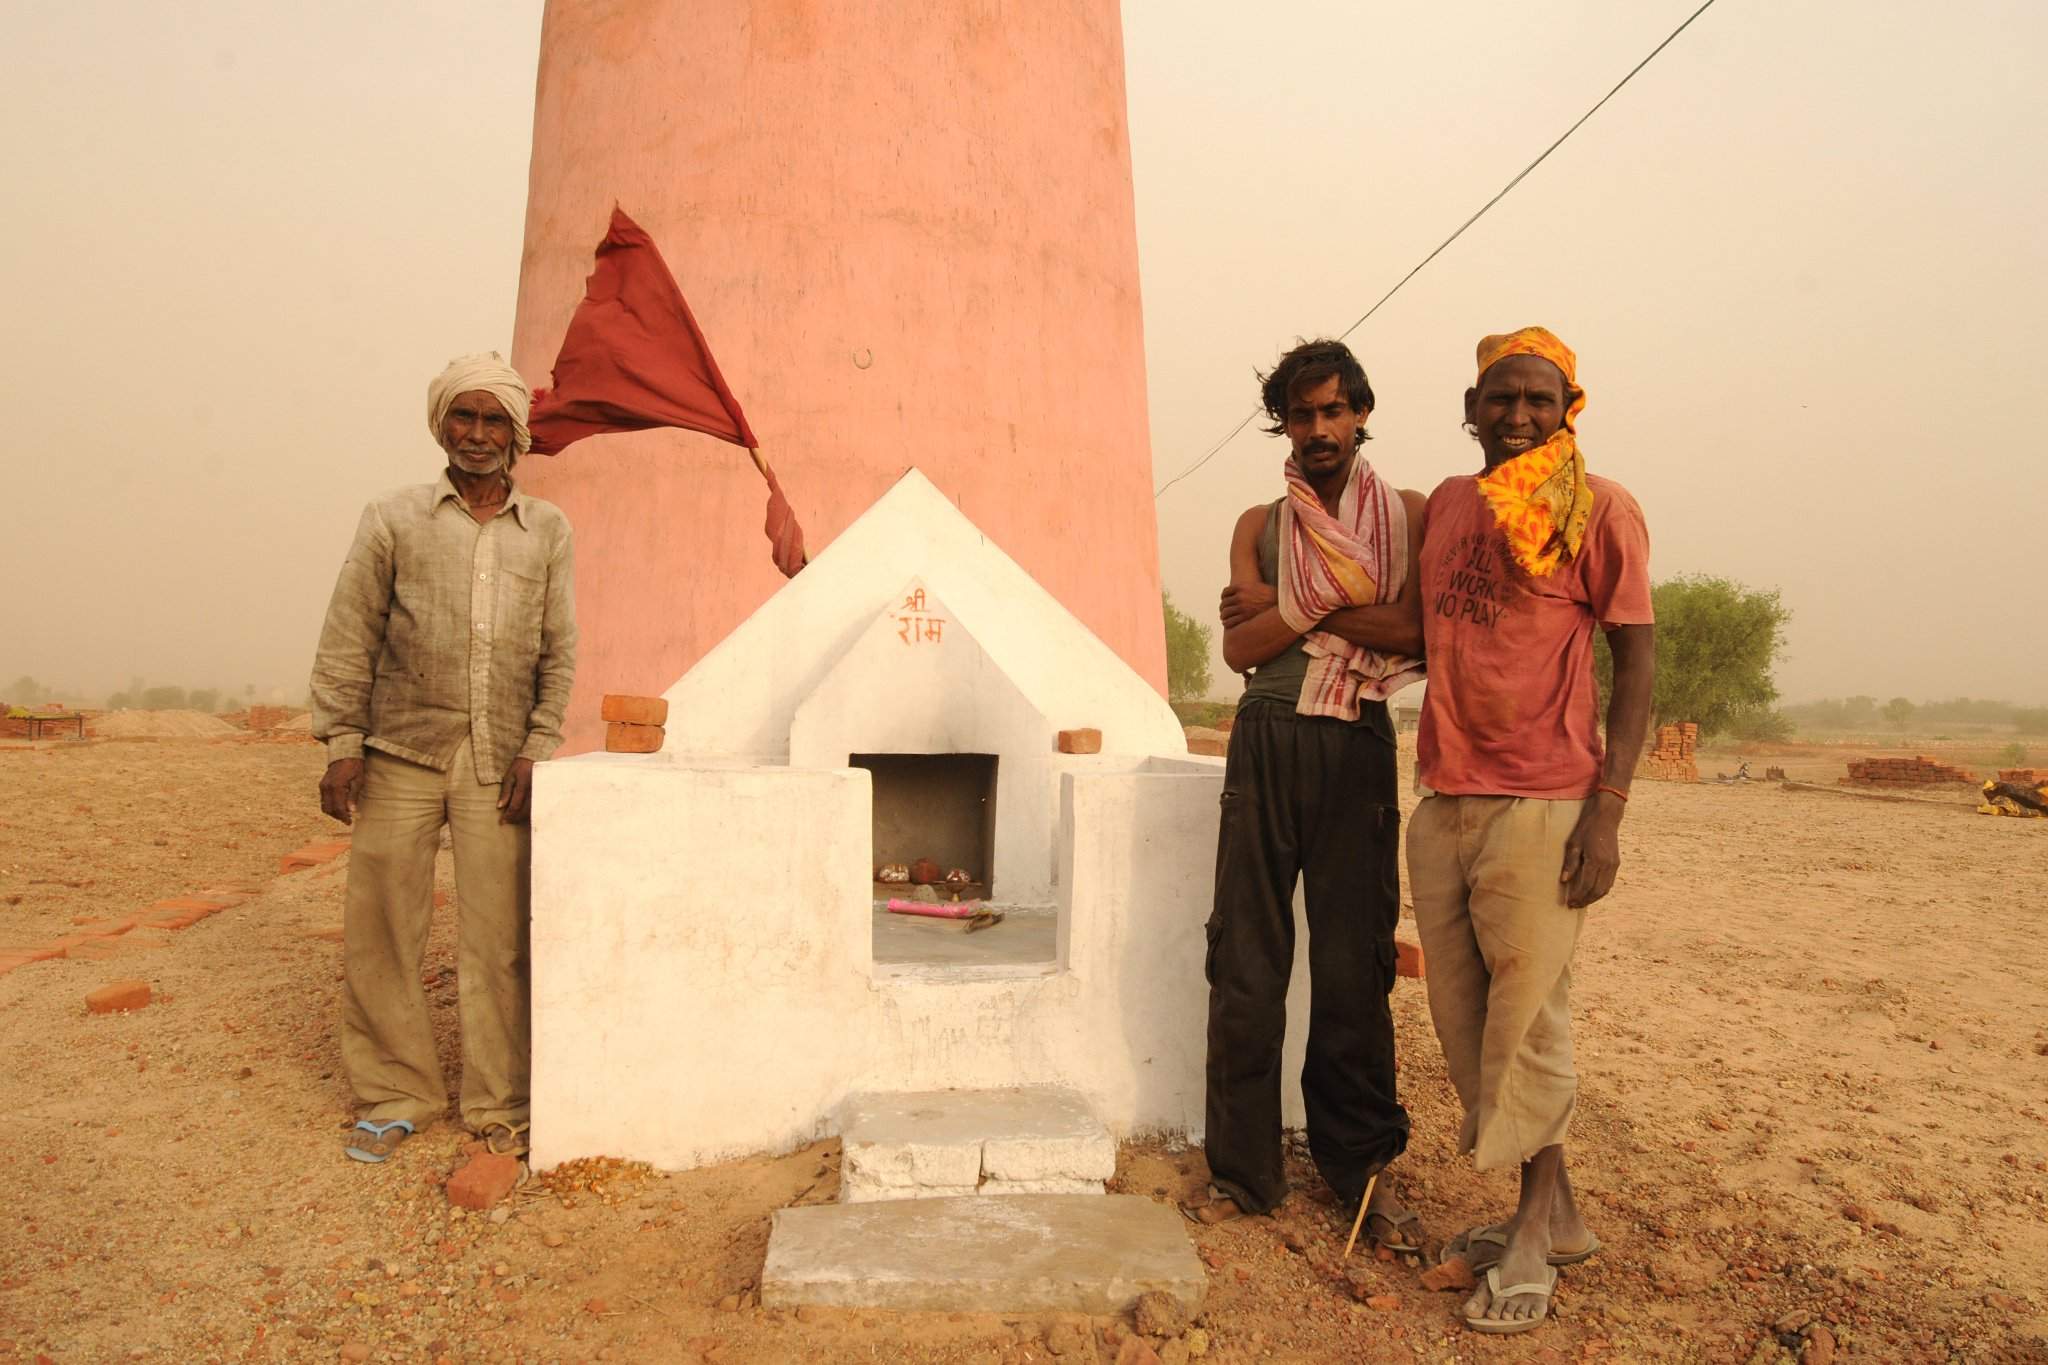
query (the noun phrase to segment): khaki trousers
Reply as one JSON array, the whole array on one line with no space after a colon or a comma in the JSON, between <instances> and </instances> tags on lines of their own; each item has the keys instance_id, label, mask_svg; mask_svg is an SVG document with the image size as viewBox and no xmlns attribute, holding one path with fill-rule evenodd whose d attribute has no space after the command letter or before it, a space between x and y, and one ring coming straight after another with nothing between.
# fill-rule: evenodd
<instances>
[{"instance_id":1,"label":"khaki trousers","mask_svg":"<svg viewBox=\"0 0 2048 1365\"><path fill-rule=\"evenodd\" d=\"M435 860L444 823L452 831L458 910L458 982L462 1054L461 1119L473 1131L495 1122L525 1124L529 1105L529 829L499 823L498 784L479 782L467 739L445 773L373 750L366 753L366 782L355 819L346 897L341 1051L353 1090L372 1121L405 1119L422 1128L445 1112L447 1098L420 973L430 925Z\"/></svg>"},{"instance_id":2,"label":"khaki trousers","mask_svg":"<svg viewBox=\"0 0 2048 1365\"><path fill-rule=\"evenodd\" d=\"M1481 1170L1516 1165L1565 1139L1577 1095L1570 1034L1570 963L1586 914L1568 907L1559 878L1565 845L1585 803L1579 800L1429 795L1411 817L1407 846L1409 876L1433 1022L1465 1113L1458 1146Z\"/></svg>"}]
</instances>

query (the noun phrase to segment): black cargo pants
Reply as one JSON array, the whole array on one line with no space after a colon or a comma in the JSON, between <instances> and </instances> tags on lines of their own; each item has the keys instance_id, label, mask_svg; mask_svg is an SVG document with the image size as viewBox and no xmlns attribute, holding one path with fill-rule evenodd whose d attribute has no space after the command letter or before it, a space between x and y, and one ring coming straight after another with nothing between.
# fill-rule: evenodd
<instances>
[{"instance_id":1,"label":"black cargo pants","mask_svg":"<svg viewBox=\"0 0 2048 1365\"><path fill-rule=\"evenodd\" d=\"M1404 1151L1411 1125L1396 1095L1394 1040L1389 997L1394 979L1399 850L1394 741L1383 704L1359 724L1299 715L1282 703L1256 700L1241 706L1228 749L1206 970L1209 986L1205 1147L1214 1185L1250 1213L1270 1211L1287 1193L1281 1146L1281 1057L1294 944L1293 889L1301 877L1309 936L1310 1020L1302 1082L1310 1153L1327 1184L1348 1204L1361 1198L1367 1179Z\"/></svg>"}]
</instances>

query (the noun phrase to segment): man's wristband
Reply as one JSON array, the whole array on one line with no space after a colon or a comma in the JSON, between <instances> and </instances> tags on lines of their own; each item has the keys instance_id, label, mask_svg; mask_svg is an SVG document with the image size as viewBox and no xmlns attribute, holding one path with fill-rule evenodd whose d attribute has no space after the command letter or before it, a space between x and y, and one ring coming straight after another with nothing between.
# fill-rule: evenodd
<instances>
[{"instance_id":1,"label":"man's wristband","mask_svg":"<svg viewBox=\"0 0 2048 1365\"><path fill-rule=\"evenodd\" d=\"M1596 787L1596 794L1602 792L1611 794L1619 798L1626 804L1629 800L1628 792L1612 786L1603 784Z\"/></svg>"}]
</instances>

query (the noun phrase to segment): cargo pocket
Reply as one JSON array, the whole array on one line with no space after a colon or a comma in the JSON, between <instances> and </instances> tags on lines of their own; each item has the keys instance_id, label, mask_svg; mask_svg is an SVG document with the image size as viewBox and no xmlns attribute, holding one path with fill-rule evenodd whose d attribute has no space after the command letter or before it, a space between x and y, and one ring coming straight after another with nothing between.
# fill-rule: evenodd
<instances>
[{"instance_id":1,"label":"cargo pocket","mask_svg":"<svg viewBox=\"0 0 2048 1365\"><path fill-rule=\"evenodd\" d=\"M1242 817L1243 801L1241 793L1226 785L1219 797L1219 820L1214 885L1218 889L1224 886L1230 873L1228 865L1238 824ZM1223 926L1220 894L1212 899L1212 912L1205 923L1205 939L1204 980L1213 986L1213 965Z\"/></svg>"}]
</instances>

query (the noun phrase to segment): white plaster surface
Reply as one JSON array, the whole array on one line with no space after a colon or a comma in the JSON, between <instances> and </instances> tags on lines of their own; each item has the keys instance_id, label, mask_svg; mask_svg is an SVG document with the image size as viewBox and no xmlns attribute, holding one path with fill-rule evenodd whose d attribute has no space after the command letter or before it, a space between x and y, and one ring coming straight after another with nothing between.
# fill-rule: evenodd
<instances>
[{"instance_id":1,"label":"white plaster surface","mask_svg":"<svg viewBox=\"0 0 2048 1365\"><path fill-rule=\"evenodd\" d=\"M1100 1193L1115 1169L1116 1143L1080 1093L1060 1087L1038 1086L999 1090L957 1090L856 1095L848 1098L837 1116L842 1142L841 1200L850 1202L956 1193Z\"/></svg>"},{"instance_id":2,"label":"white plaster surface","mask_svg":"<svg viewBox=\"0 0 2048 1365\"><path fill-rule=\"evenodd\" d=\"M1034 698L1026 695L941 596L914 577L904 584L796 707L789 734L789 763L802 767L844 767L854 753L990 753L997 754L992 898L1002 902L1049 903L1054 875L1052 828L1057 817L1060 756L1056 747L1057 729ZM1148 709L1157 696L1132 672L1125 679L1137 709ZM1055 653L1074 645L1066 632L1049 628L1045 647ZM945 622L935 640L924 635L934 620ZM1015 625L992 623L1007 633Z\"/></svg>"},{"instance_id":3,"label":"white plaster surface","mask_svg":"<svg viewBox=\"0 0 2048 1365\"><path fill-rule=\"evenodd\" d=\"M906 587L914 578L945 603L948 614L936 643L920 631L918 645L896 642L904 659L920 650L943 652L956 625L976 642L1003 678L1042 714L1051 731L1090 726L1101 729L1105 754L1184 754L1185 738L1165 700L963 515L923 474L912 468L801 571L665 693L671 703L664 754L692 759L713 754L788 762L796 710L819 686L843 654L886 613L901 608Z\"/></svg>"},{"instance_id":4,"label":"white plaster surface","mask_svg":"<svg viewBox=\"0 0 2048 1365\"><path fill-rule=\"evenodd\" d=\"M1201 1309L1208 1278L1188 1239L1183 1221L1171 1206L1138 1196L1054 1194L826 1205L781 1209L775 1213L761 1281L761 1305L772 1308L811 1304L930 1311L1123 1313L1148 1291L1169 1292L1191 1316Z\"/></svg>"},{"instance_id":5,"label":"white plaster surface","mask_svg":"<svg viewBox=\"0 0 2048 1365\"><path fill-rule=\"evenodd\" d=\"M1202 1130L1207 989L1203 974L1222 764L1201 758L1141 760L1062 775L1058 959L1050 973L970 982L878 976L872 956L867 773L625 761L594 756L541 765L533 814L534 1164L541 1169L578 1156L613 1155L679 1170L762 1150L784 1150L832 1131L835 1111L849 1093L1054 1085L1075 1089L1114 1136ZM1302 933L1290 1002L1284 1104L1289 1123L1302 1121L1297 1083L1307 1003Z\"/></svg>"},{"instance_id":6,"label":"white plaster surface","mask_svg":"<svg viewBox=\"0 0 2048 1365\"><path fill-rule=\"evenodd\" d=\"M1188 756L1170 708L914 470L671 690L667 748L654 756L595 754L540 765L534 790L532 895L534 1165L605 1154L676 1169L801 1144L829 1131L849 1093L1057 1086L1072 1089L1116 1139L1147 1131L1201 1132L1207 997L1204 965L1223 762ZM1056 910L1050 955L1034 944L1030 963L876 965L870 776L844 755L922 747L998 754L998 893L1040 888ZM1307 1004L1302 935L1290 1001L1283 1114L1300 1123L1298 1077ZM999 1153L995 1171L918 1176L928 1189L969 1188L987 1176L1022 1189L1072 1178ZM1099 727L1106 752L1074 757L1054 753L1057 729ZM947 620L936 639L904 628L904 615Z\"/></svg>"}]
</instances>

